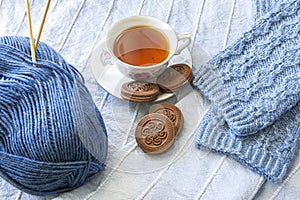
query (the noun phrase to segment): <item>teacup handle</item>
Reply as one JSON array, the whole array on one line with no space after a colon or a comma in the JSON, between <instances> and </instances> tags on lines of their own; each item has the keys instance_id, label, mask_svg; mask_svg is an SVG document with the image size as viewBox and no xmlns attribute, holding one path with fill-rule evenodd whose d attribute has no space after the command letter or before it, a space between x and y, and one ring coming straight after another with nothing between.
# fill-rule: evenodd
<instances>
[{"instance_id":1,"label":"teacup handle","mask_svg":"<svg viewBox=\"0 0 300 200\"><path fill-rule=\"evenodd\" d=\"M186 48L191 42L191 40L190 33L181 33L183 34L178 34L177 37L178 43L180 42L178 41L183 41L183 43L179 44L177 50L176 48L175 55L178 54L180 54L182 50Z\"/></svg>"}]
</instances>

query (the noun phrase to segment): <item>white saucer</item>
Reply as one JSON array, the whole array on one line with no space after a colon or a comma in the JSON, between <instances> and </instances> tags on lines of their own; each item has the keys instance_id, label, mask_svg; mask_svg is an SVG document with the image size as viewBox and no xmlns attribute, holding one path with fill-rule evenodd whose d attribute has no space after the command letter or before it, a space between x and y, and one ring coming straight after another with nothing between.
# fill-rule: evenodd
<instances>
[{"instance_id":1,"label":"white saucer","mask_svg":"<svg viewBox=\"0 0 300 200\"><path fill-rule=\"evenodd\" d=\"M118 98L122 99L121 94L121 87L123 83L128 82L133 80L127 77L126 77L118 71L117 67L113 64L111 55L106 49L105 41L101 41L96 47L93 51L91 55L91 64L92 70L94 77L101 87L109 93L114 96ZM192 67L192 60L191 55L188 49L186 48L178 55L173 56L169 63L171 65L181 63L187 64L188 66ZM168 99L175 95L172 93L161 93L155 101L156 102Z\"/></svg>"}]
</instances>

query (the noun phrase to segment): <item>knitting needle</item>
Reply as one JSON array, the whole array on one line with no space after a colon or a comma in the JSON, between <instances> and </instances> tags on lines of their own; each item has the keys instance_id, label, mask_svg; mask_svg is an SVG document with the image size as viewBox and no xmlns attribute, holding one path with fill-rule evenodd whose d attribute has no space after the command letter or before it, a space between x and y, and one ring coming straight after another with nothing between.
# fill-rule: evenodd
<instances>
[{"instance_id":1,"label":"knitting needle","mask_svg":"<svg viewBox=\"0 0 300 200\"><path fill-rule=\"evenodd\" d=\"M32 61L35 62L36 62L35 48L34 43L32 31L32 25L31 20L30 9L29 0L26 0L27 17L29 28L30 43L31 49L31 53Z\"/></svg>"},{"instance_id":2,"label":"knitting needle","mask_svg":"<svg viewBox=\"0 0 300 200\"><path fill-rule=\"evenodd\" d=\"M43 16L40 27L37 37L36 41L35 42L35 50L37 49L40 38L44 24L46 17L49 7L51 0L48 0L47 2Z\"/></svg>"}]
</instances>

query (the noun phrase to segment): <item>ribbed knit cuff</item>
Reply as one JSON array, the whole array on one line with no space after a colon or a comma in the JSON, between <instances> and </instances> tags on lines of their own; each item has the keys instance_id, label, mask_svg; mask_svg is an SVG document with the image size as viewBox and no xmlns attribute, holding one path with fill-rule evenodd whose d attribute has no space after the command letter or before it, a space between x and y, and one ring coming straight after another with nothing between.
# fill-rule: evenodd
<instances>
[{"instance_id":1,"label":"ribbed knit cuff","mask_svg":"<svg viewBox=\"0 0 300 200\"><path fill-rule=\"evenodd\" d=\"M242 137L232 133L232 131L229 127L217 108L212 105L202 120L199 128L197 132L196 143L199 148L203 146L213 151L228 155L238 161L245 166L274 183L280 183L284 178L298 145L300 137L300 129L299 125L300 121L300 103L299 103L272 125L262 130L257 134Z\"/></svg>"},{"instance_id":2,"label":"ribbed knit cuff","mask_svg":"<svg viewBox=\"0 0 300 200\"><path fill-rule=\"evenodd\" d=\"M249 135L257 132L270 125L297 103L300 99L300 58L299 44L300 40L299 33L300 1L293 0L290 4L285 3L280 6L280 9L263 19L234 43L213 57L207 65L201 66L199 70L195 72L195 78L192 84L197 88L217 106L224 116L231 129L238 135Z\"/></svg>"}]
</instances>

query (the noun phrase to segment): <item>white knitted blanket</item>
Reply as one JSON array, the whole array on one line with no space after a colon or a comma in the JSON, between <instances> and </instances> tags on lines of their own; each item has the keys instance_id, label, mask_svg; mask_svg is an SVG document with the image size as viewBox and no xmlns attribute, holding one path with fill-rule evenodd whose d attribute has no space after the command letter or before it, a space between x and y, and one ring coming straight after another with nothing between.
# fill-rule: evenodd
<instances>
[{"instance_id":1,"label":"white knitted blanket","mask_svg":"<svg viewBox=\"0 0 300 200\"><path fill-rule=\"evenodd\" d=\"M78 68L82 73L98 107L104 118L108 130L109 144L108 161L106 171L83 186L73 191L56 196L43 198L29 195L15 188L4 180L0 178L0 199L14 200L63 199L108 199L113 200L128 199L254 199L297 199L300 195L300 160L298 152L289 170L287 179L279 185L272 185L256 174L229 157L204 150L198 150L195 146L195 132L200 120L206 111L209 105L198 92L192 91L175 104L182 109L185 118L184 127L173 148L165 154L158 156L144 156L136 146L133 136L133 130L136 123L146 111L147 107L140 105L130 104L111 95L101 88L93 77L90 62L90 56L95 46L101 41L109 27L118 20L131 15L148 15L157 17L169 23L178 33L185 32L191 32L192 42L189 48L194 66L199 66L215 54L233 42L253 25L251 1L237 0L126 0L78 0L70 1L52 0L42 35L41 40L54 48L70 63ZM11 35L28 36L27 24L24 0L0 0L0 36ZM34 30L37 34L46 0L31 1L31 14Z\"/></svg>"}]
</instances>

